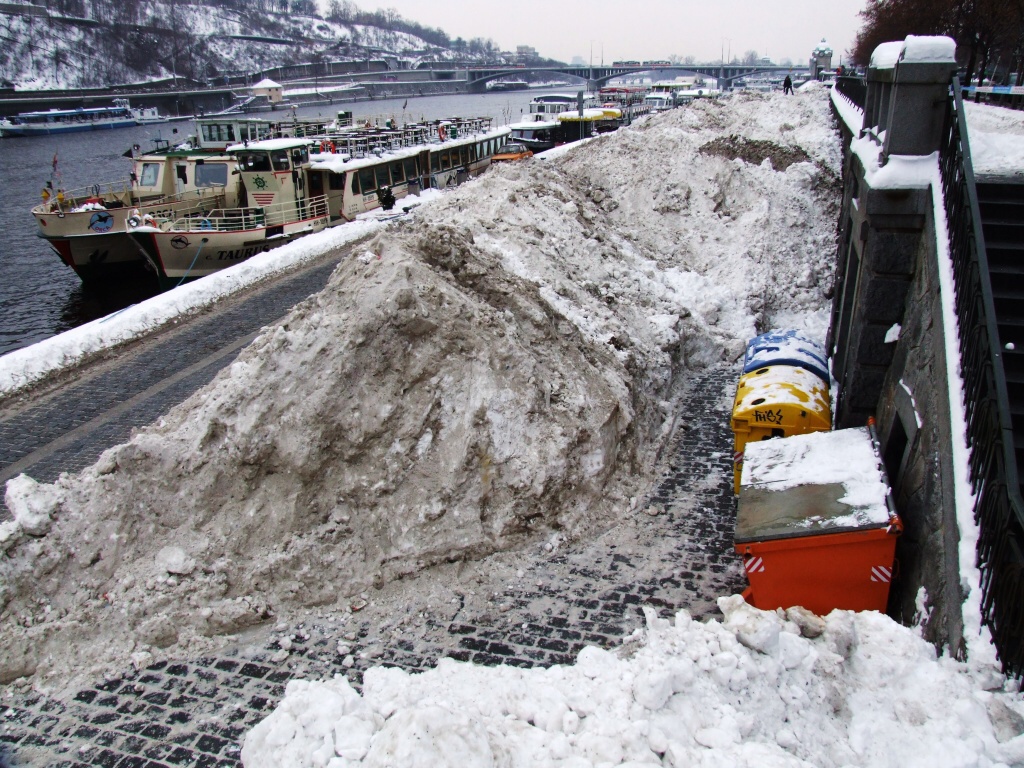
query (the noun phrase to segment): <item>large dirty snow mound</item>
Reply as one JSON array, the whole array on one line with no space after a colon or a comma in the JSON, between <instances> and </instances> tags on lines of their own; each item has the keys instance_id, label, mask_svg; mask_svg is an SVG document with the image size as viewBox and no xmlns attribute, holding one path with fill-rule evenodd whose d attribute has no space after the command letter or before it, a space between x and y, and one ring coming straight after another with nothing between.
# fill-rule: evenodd
<instances>
[{"instance_id":1,"label":"large dirty snow mound","mask_svg":"<svg viewBox=\"0 0 1024 768\"><path fill-rule=\"evenodd\" d=\"M681 611L672 624L645 608L649 626L616 652L584 647L574 665L543 669L489 668L443 659L435 669L416 675L392 667L367 670L361 696L340 676L324 682L292 680L276 710L247 734L241 755L245 768L343 768L397 766L408 768L589 768L625 765L803 768L1021 765L1024 757L1020 695L985 690L987 676L974 676L963 663L936 658L934 648L912 631L875 612L834 611L824 620L798 608L764 613L733 596L718 599L725 621L701 624Z\"/></svg>"},{"instance_id":2,"label":"large dirty snow mound","mask_svg":"<svg viewBox=\"0 0 1024 768\"><path fill-rule=\"evenodd\" d=\"M653 479L653 458L674 424L673 400L691 368L740 357L747 338L780 322L821 335L834 246L839 150L824 90L792 97L740 95L667 113L569 151L556 160L499 167L421 209L417 220L389 229L361 254L340 265L325 290L297 306L279 326L269 328L208 386L82 473L43 486L23 477L7 486L7 504L21 513L0 529L0 634L0 683L32 675L38 683L57 686L103 666L200 651L252 625L340 599L439 563L513 547L555 527L575 539L607 527ZM780 156L810 158L776 171L769 153L759 165L700 149L718 137L735 135L780 146Z\"/></svg>"}]
</instances>

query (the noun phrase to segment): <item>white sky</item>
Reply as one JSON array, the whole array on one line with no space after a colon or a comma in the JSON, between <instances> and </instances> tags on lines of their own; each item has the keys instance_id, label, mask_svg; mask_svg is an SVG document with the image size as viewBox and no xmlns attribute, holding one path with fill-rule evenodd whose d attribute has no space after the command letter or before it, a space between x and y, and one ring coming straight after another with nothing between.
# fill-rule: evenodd
<instances>
[{"instance_id":1,"label":"white sky","mask_svg":"<svg viewBox=\"0 0 1024 768\"><path fill-rule=\"evenodd\" d=\"M617 0L518 0L514 4L487 0L446 0L428 3L418 0L355 0L362 10L393 9L406 19L442 29L452 37L493 39L504 50L514 50L517 45L532 45L543 56L569 61L577 55L589 61L592 47L595 64L601 62L602 46L605 63L623 59L645 60L692 55L699 61L720 59L723 54L741 58L750 49L778 61L785 58L804 63L823 36L837 53L834 63L850 49L861 22L858 14L865 5L864 0L791 0L781 3L766 3L759 0L719 0L715 2L695 2L691 0L635 0L627 4Z\"/></svg>"}]
</instances>

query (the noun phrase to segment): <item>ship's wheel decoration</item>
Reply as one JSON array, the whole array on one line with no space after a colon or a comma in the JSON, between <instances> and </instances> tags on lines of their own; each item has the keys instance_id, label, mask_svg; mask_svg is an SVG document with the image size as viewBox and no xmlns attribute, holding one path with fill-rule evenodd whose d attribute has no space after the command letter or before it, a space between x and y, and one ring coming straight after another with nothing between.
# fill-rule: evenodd
<instances>
[{"instance_id":1,"label":"ship's wheel decoration","mask_svg":"<svg viewBox=\"0 0 1024 768\"><path fill-rule=\"evenodd\" d=\"M267 186L267 180L260 176L253 177L253 184L259 189L265 189Z\"/></svg>"}]
</instances>

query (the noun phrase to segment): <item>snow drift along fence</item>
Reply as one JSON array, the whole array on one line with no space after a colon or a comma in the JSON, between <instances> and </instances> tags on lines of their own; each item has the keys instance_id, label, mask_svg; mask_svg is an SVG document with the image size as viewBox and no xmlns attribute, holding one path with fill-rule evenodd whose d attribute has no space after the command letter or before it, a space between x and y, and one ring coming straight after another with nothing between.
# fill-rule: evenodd
<instances>
[{"instance_id":1,"label":"snow drift along fence","mask_svg":"<svg viewBox=\"0 0 1024 768\"><path fill-rule=\"evenodd\" d=\"M939 158L954 274L955 306L960 328L959 344L970 457L970 478L976 498L975 517L980 529L977 557L982 583L982 618L992 634L1005 674L1024 677L1024 504L1020 491L1009 402L990 279L969 146L966 121L959 80L953 76Z\"/></svg>"}]
</instances>

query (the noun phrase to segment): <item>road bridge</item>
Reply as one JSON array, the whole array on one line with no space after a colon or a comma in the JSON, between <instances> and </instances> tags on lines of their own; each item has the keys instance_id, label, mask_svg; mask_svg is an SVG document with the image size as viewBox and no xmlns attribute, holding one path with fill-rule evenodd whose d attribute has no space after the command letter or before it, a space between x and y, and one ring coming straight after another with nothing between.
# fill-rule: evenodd
<instances>
[{"instance_id":1,"label":"road bridge","mask_svg":"<svg viewBox=\"0 0 1024 768\"><path fill-rule=\"evenodd\" d=\"M793 73L806 71L806 67L797 68L786 65L709 64L705 65L690 64L684 65L666 66L571 66L501 67L471 68L466 70L467 90L476 93L485 92L487 82L504 78L538 74L567 75L587 83L590 89L595 90L615 78L630 75L643 75L673 77L685 74L698 74L718 79L730 84L739 78L760 74Z\"/></svg>"}]
</instances>

